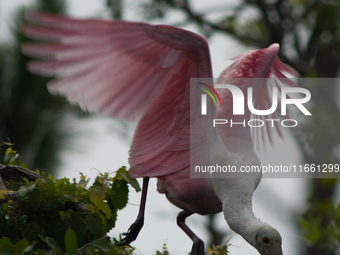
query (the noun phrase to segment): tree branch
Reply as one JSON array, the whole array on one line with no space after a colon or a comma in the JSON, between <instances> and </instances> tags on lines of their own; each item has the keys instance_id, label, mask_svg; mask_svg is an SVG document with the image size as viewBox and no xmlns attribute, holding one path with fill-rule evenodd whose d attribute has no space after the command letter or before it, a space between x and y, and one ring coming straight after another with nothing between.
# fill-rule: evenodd
<instances>
[{"instance_id":1,"label":"tree branch","mask_svg":"<svg viewBox=\"0 0 340 255\"><path fill-rule=\"evenodd\" d=\"M209 30L213 30L221 32L226 33L235 39L238 40L242 41L243 43L252 45L260 48L263 47L264 43L263 41L258 41L248 36L244 36L236 33L236 32L229 28L220 24L216 23L215 23L204 18L204 15L193 11L192 7L190 5L188 0L182 0L181 3L176 6L177 8L185 13L189 20L195 23L199 26L204 30L205 26L209 28Z\"/></svg>"},{"instance_id":2,"label":"tree branch","mask_svg":"<svg viewBox=\"0 0 340 255\"><path fill-rule=\"evenodd\" d=\"M42 176L39 175L30 170L28 170L22 167L18 166L12 166L4 165L0 164L0 190L7 190L9 191L5 194L6 198L4 199L0 199L0 204L8 203L9 199L13 201L17 199L18 195L17 191L14 191L8 190L3 180L12 180L17 182L22 180L22 178L26 178L30 181L34 182L37 179L42 179ZM89 212L86 207L82 205L78 202L76 201L72 201L74 202L68 202L62 205L56 207L56 210L60 211L64 211L69 209L74 211L83 212L89 213Z\"/></svg>"},{"instance_id":3,"label":"tree branch","mask_svg":"<svg viewBox=\"0 0 340 255\"><path fill-rule=\"evenodd\" d=\"M30 170L28 170L22 167L18 166L14 166L4 165L0 164L0 176L5 180L12 180L17 182L18 181L22 180L22 178L26 178L30 181L34 181L39 178L41 179L42 177L34 172Z\"/></svg>"}]
</instances>

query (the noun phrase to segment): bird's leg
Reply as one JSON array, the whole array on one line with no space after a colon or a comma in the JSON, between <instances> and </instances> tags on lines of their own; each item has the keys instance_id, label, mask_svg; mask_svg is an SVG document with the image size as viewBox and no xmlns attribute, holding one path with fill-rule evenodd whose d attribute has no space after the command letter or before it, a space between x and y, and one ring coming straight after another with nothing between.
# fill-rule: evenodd
<instances>
[{"instance_id":1,"label":"bird's leg","mask_svg":"<svg viewBox=\"0 0 340 255\"><path fill-rule=\"evenodd\" d=\"M149 177L144 177L143 179L143 183L141 199L139 211L136 221L131 225L127 232L122 234L122 235L126 236L124 238L120 240L119 245L121 246L130 244L130 243L136 239L144 223L144 216L146 200L148 185L149 181Z\"/></svg>"},{"instance_id":2,"label":"bird's leg","mask_svg":"<svg viewBox=\"0 0 340 255\"><path fill-rule=\"evenodd\" d=\"M190 253L190 255L205 255L204 242L195 235L192 231L185 223L185 219L189 216L193 214L193 212L191 212L184 210L179 213L177 217L177 225L192 239L193 243L192 249Z\"/></svg>"}]
</instances>

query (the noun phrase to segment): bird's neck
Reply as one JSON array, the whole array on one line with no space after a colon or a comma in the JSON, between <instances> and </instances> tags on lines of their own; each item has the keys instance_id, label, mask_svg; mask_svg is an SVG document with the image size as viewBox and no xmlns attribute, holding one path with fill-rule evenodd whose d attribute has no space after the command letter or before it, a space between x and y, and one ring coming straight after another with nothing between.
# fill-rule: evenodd
<instances>
[{"instance_id":1,"label":"bird's neck","mask_svg":"<svg viewBox=\"0 0 340 255\"><path fill-rule=\"evenodd\" d=\"M218 150L223 153L215 153L212 164L216 162L220 165L227 165L236 166L236 173L223 173L226 175L212 175L211 184L214 189L215 193L222 203L224 216L231 229L238 233L247 241L254 246L255 235L255 231L263 223L256 218L252 210L252 196L261 179L262 175L262 171L244 172L240 172L241 169L245 167L251 167L260 169L260 162L253 148L251 141L235 137L224 137L223 144L222 146L222 141L214 143L220 145ZM215 155L221 155L224 157L219 158Z\"/></svg>"},{"instance_id":2,"label":"bird's neck","mask_svg":"<svg viewBox=\"0 0 340 255\"><path fill-rule=\"evenodd\" d=\"M224 216L230 228L241 235L246 241L255 247L255 232L263 223L256 218L252 210L252 196L261 179L262 175L260 168L260 162L253 148L249 125L242 128L237 125L232 127L225 125L218 128L218 135L214 136L209 136L209 139L215 139L207 144L212 145L208 148L209 154L210 165L228 166L235 167L236 172L232 172L211 175L211 184L217 196L222 203ZM217 112L217 118L226 119L233 118L234 122L248 121L250 117L250 112L245 110L245 115L239 116L233 116L230 110L223 112L221 111ZM239 172L246 166L259 171L249 172Z\"/></svg>"},{"instance_id":3,"label":"bird's neck","mask_svg":"<svg viewBox=\"0 0 340 255\"><path fill-rule=\"evenodd\" d=\"M244 178L237 179L231 178L219 178L211 180L216 194L222 202L224 216L230 228L234 231L239 234L249 243L255 247L255 240L256 230L261 227L264 223L257 219L254 214L252 210L252 196L253 192L257 185L256 181L250 179Z\"/></svg>"}]
</instances>

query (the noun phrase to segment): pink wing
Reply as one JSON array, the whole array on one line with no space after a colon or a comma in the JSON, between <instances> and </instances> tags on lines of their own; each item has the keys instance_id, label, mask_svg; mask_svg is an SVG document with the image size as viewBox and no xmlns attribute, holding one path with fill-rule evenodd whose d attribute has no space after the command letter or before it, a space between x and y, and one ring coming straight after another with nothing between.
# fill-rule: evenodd
<instances>
[{"instance_id":1,"label":"pink wing","mask_svg":"<svg viewBox=\"0 0 340 255\"><path fill-rule=\"evenodd\" d=\"M23 33L31 38L49 41L42 43L32 43L23 45L23 52L28 55L45 59L29 63L29 68L32 72L44 75L53 75L57 78L48 84L50 92L65 95L70 102L79 104L84 110L92 111L113 117L120 117L124 119L134 119L142 116L135 133L130 153L131 174L135 177L150 176L159 176L184 170L188 173L190 141L189 135L190 127L189 108L189 85L191 77L212 77L209 51L207 43L203 37L182 29L165 26L155 26L147 24L119 21L77 20L55 15L29 12L26 17L38 25L25 25L22 29ZM200 153L204 155L205 138L202 137ZM204 132L202 126L197 127Z\"/></svg>"},{"instance_id":2,"label":"pink wing","mask_svg":"<svg viewBox=\"0 0 340 255\"><path fill-rule=\"evenodd\" d=\"M57 93L65 95L71 102L79 104L85 110L92 111L113 117L121 117L125 119L134 119L141 116L161 93L174 74L178 73L188 58L193 58L201 49L208 58L208 47L204 38L185 30L164 26L153 26L148 24L119 21L77 20L55 15L30 12L26 16L30 21L38 22L38 26L25 25L22 29L23 33L34 39L47 40L55 43L35 43L23 45L23 52L29 56L48 58L43 60L30 62L29 68L32 72L43 75L54 75L57 79L48 84L49 89L51 93ZM197 44L194 50L193 44Z\"/></svg>"},{"instance_id":3,"label":"pink wing","mask_svg":"<svg viewBox=\"0 0 340 255\"><path fill-rule=\"evenodd\" d=\"M294 87L299 86L286 77L284 73L287 73L295 77L299 77L299 74L281 62L277 55L279 48L279 44L274 44L269 47L264 49L245 52L229 59L236 61L222 72L219 78L223 78L234 79L235 84L239 84L239 87L245 92L247 88L245 87L253 86L254 90L254 108L261 110L269 109L272 105L271 94L272 87L276 87L280 90L281 87L286 86ZM275 113L263 116L253 116L254 119L261 119L266 125L259 129L253 128L253 140L256 140L258 147L267 140L272 144L272 139L273 131L276 131L281 136L280 128L276 122L274 122L275 128L270 127L269 122L264 119L278 119ZM227 90L221 90L221 97L225 98L223 105L228 105L228 100L231 100L230 95L226 94ZM220 107L218 115L228 114L228 109L224 109ZM260 80L260 84L254 85L254 83L259 82ZM249 81L246 79L251 78ZM261 78L265 78L262 81ZM271 78L270 80L266 78Z\"/></svg>"}]
</instances>

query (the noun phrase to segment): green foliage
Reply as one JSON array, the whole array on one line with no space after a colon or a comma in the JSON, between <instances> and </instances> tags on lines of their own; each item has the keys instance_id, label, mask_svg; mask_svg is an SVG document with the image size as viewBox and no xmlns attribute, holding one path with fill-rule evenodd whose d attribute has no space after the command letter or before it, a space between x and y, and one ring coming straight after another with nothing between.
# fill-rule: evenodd
<instances>
[{"instance_id":1,"label":"green foliage","mask_svg":"<svg viewBox=\"0 0 340 255\"><path fill-rule=\"evenodd\" d=\"M5 237L0 240L0 251L9 254L29 254L35 252L43 254L42 250L51 250L51 254L62 254L66 251L70 255L75 255L80 247L86 247L84 253L93 254L130 254L134 249L129 246L120 248L116 239L113 243L105 236L115 225L117 217L117 211L125 207L127 203L129 189L130 185L136 190L140 190L138 183L135 179L130 178L125 167L121 167L116 173L115 177L110 177L108 173L100 174L88 189L87 185L89 180L82 174L78 183L75 179L71 181L67 178L55 180L52 175L48 175L44 172L41 173L42 178L30 183L25 177L20 183L9 180L5 180L6 189L17 192L17 198L1 205L0 210L0 236ZM8 149L8 154L14 152Z\"/></svg>"},{"instance_id":2,"label":"green foliage","mask_svg":"<svg viewBox=\"0 0 340 255\"><path fill-rule=\"evenodd\" d=\"M227 255L229 253L227 247L227 245L219 246L217 246L213 245L212 249L210 248L207 249L207 255Z\"/></svg>"},{"instance_id":3,"label":"green foliage","mask_svg":"<svg viewBox=\"0 0 340 255\"><path fill-rule=\"evenodd\" d=\"M24 240L26 239L21 240L15 244L12 244L11 240L9 238L5 237L4 236L1 240L0 238L0 250L1 254L14 254L12 255L26 254L32 251L34 245L30 245L28 241Z\"/></svg>"},{"instance_id":4,"label":"green foliage","mask_svg":"<svg viewBox=\"0 0 340 255\"><path fill-rule=\"evenodd\" d=\"M17 151L13 150L13 145L10 141L8 142L3 142L3 145L8 147L7 148L5 152L4 161L4 163L7 165L19 165L27 169L27 166L23 163L22 162L22 158Z\"/></svg>"},{"instance_id":5,"label":"green foliage","mask_svg":"<svg viewBox=\"0 0 340 255\"><path fill-rule=\"evenodd\" d=\"M226 243L225 245L216 246L214 245L213 244L212 248L208 248L206 252L206 255L228 255L228 248ZM167 244L163 244L162 251L163 252L158 251L157 249L156 254L157 255L168 255L170 254L166 245Z\"/></svg>"},{"instance_id":6,"label":"green foliage","mask_svg":"<svg viewBox=\"0 0 340 255\"><path fill-rule=\"evenodd\" d=\"M166 12L169 11L170 8L174 6L175 5L171 5L171 7L167 6L173 1L152 0L154 1L147 1L142 4L141 3L141 8L143 15L144 16L146 20L159 19L163 18L166 16Z\"/></svg>"},{"instance_id":7,"label":"green foliage","mask_svg":"<svg viewBox=\"0 0 340 255\"><path fill-rule=\"evenodd\" d=\"M117 218L117 211L123 209L128 202L129 185L137 192L142 191L136 179L132 179L124 166L116 171L115 177L110 177L109 173L99 173L92 185L88 188L89 179L81 173L79 181L71 181L67 178L55 180L52 175L36 170L36 174L41 174L42 179L38 178L33 182L29 182L25 177L19 183L11 180L5 180L6 190L0 190L0 199L4 201L8 190L17 192L17 198L3 203L0 208L0 237L0 254L13 255L17 254L62 255L66 252L68 255L85 254L93 255L97 254L104 255L125 255L132 254L134 248L130 246L120 247L117 239L110 240L106 235L115 225ZM13 144L7 143L8 149L5 158L9 164L13 165L11 158L17 159L22 157L12 148ZM207 250L207 255L227 255L227 245L214 247ZM156 255L170 255L165 243L161 252L156 250Z\"/></svg>"},{"instance_id":8,"label":"green foliage","mask_svg":"<svg viewBox=\"0 0 340 255\"><path fill-rule=\"evenodd\" d=\"M169 252L165 243L164 245L163 243L162 252L158 251L157 249L156 254L157 255L169 255Z\"/></svg>"},{"instance_id":9,"label":"green foliage","mask_svg":"<svg viewBox=\"0 0 340 255\"><path fill-rule=\"evenodd\" d=\"M303 232L303 236L306 242L307 246L316 247L326 255L329 254L338 254L335 252L340 250L340 204L336 207L329 205L326 215L316 217L309 214L306 219L300 219L299 223ZM325 221L326 219L330 219L330 221Z\"/></svg>"}]
</instances>

